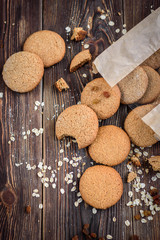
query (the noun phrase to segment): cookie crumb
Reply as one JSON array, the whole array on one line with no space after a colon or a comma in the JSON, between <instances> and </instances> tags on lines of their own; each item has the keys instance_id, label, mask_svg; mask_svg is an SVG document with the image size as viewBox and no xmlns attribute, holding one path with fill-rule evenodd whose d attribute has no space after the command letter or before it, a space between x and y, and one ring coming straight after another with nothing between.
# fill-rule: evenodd
<instances>
[{"instance_id":1,"label":"cookie crumb","mask_svg":"<svg viewBox=\"0 0 160 240\"><path fill-rule=\"evenodd\" d=\"M86 31L81 27L76 27L78 28L75 27L73 31L73 35L71 36L71 40L75 40L74 39L77 41L84 40L85 36L86 38L87 32L88 31Z\"/></svg>"},{"instance_id":2,"label":"cookie crumb","mask_svg":"<svg viewBox=\"0 0 160 240\"><path fill-rule=\"evenodd\" d=\"M131 172L128 174L127 181L128 183L134 180L137 176L137 174L133 172Z\"/></svg>"},{"instance_id":3,"label":"cookie crumb","mask_svg":"<svg viewBox=\"0 0 160 240\"><path fill-rule=\"evenodd\" d=\"M25 208L26 213L29 214L31 213L31 206L29 205L28 204Z\"/></svg>"},{"instance_id":4,"label":"cookie crumb","mask_svg":"<svg viewBox=\"0 0 160 240\"><path fill-rule=\"evenodd\" d=\"M132 156L131 159L132 162L135 166L140 167L141 165L141 164L138 157Z\"/></svg>"},{"instance_id":5,"label":"cookie crumb","mask_svg":"<svg viewBox=\"0 0 160 240\"><path fill-rule=\"evenodd\" d=\"M61 90L65 90L69 89L69 87L65 80L62 78L60 78L56 83L55 81L55 85L57 89L61 92L63 91Z\"/></svg>"}]
</instances>

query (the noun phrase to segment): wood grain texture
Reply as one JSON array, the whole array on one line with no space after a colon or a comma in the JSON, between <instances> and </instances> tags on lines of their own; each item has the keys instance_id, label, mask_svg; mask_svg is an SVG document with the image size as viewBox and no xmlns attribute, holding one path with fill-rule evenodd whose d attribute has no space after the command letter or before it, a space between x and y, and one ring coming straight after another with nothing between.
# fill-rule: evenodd
<instances>
[{"instance_id":1,"label":"wood grain texture","mask_svg":"<svg viewBox=\"0 0 160 240\"><path fill-rule=\"evenodd\" d=\"M64 0L44 0L26 1L0 0L1 11L0 18L0 70L8 57L15 52L20 51L26 38L32 33L38 30L47 29L57 32L64 38L66 45L66 54L63 60L54 66L45 69L44 77L40 85L30 93L20 94L12 92L4 85L1 75L0 92L4 92L4 97L0 101L0 191L7 182L16 192L18 200L16 205L8 215L4 207L0 205L0 239L4 240L13 239L44 239L67 240L78 234L80 239L85 239L81 232L83 225L89 223L91 232L96 232L98 237L104 237L108 234L112 235L114 240L127 240L134 234L145 240L156 240L160 238L160 214L158 213L154 216L154 220L143 224L133 218L142 207L129 208L125 205L129 200L128 191L133 189L132 184L126 184L127 170L127 161L115 167L122 177L124 184L124 193L120 201L114 206L106 210L100 210L94 215L91 207L82 202L78 207L73 206L77 198L79 180L77 173L81 173L87 168L94 164L88 154L87 149L78 150L77 145L70 137L57 141L55 134L55 125L58 115L66 108L79 102L81 92L86 84L98 75L93 75L90 63L71 74L69 70L70 60L85 47L79 42L71 41L65 30L67 26L73 28L78 26L82 27L88 32L88 36L83 42L89 44L92 51L97 50L93 53L94 57L108 47L122 35L123 24L126 24L127 31L151 13L151 8L156 9L160 4L160 0L120 0L116 1L96 0ZM44 164L52 169L47 169L43 176L50 178L55 173L54 183L56 183L56 189L52 188L52 183L49 183L49 187L45 187L37 176L38 169L29 171L26 168L26 162L36 166L44 158ZM121 106L116 114L109 119L100 122L100 126L110 124L122 127L126 116L130 109L126 106ZM22 132L34 128L44 127L44 134L36 138L32 133L27 140L23 139ZM70 87L69 91L59 93L54 84L60 77L64 78ZM143 180L148 191L150 185L160 188L160 182L149 182L154 173L151 169L149 174L144 174ZM64 179L67 173L73 172L73 181L75 181L76 191L71 192L73 184L67 184ZM45 102L43 115L38 111L34 111L34 104L36 100ZM156 144L153 148L145 148L149 155L159 154L160 144ZM71 163L62 160L66 157L70 160L79 156L83 157L74 168ZM105 20L100 19L100 8L109 14ZM31 214L27 215L23 210L26 204L31 205ZM33 189L39 189L40 198L32 198ZM15 142L8 144L11 132L15 134ZM131 223L131 227L126 227L124 222L128 219ZM112 27L107 24L111 19L116 24ZM19 162L24 163L19 168L14 165ZM38 209L39 203L43 203L43 210ZM134 198L139 198L140 194L134 192ZM147 166L142 156L143 168ZM118 219L115 224L112 220L114 216ZM59 161L64 161L62 166L58 166ZM114 32L117 28L121 29L119 33ZM64 194L60 193L61 188L65 190ZM85 72L87 77L82 76ZM70 142L70 146L66 145Z\"/></svg>"}]
</instances>

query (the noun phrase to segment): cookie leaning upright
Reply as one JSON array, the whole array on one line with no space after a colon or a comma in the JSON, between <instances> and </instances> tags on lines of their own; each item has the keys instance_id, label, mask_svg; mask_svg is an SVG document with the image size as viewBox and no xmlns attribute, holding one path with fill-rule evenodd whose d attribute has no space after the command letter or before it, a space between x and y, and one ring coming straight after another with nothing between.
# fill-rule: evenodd
<instances>
[{"instance_id":1,"label":"cookie leaning upright","mask_svg":"<svg viewBox=\"0 0 160 240\"><path fill-rule=\"evenodd\" d=\"M127 134L121 128L111 125L106 125L108 126L103 126L99 128L97 136L95 140L89 147L89 153L92 159L98 163L104 164L109 166L113 166L119 164L125 160L128 155L130 151L130 140Z\"/></svg>"},{"instance_id":2,"label":"cookie leaning upright","mask_svg":"<svg viewBox=\"0 0 160 240\"><path fill-rule=\"evenodd\" d=\"M74 137L77 141L79 149L86 147L92 143L95 139L98 131L98 119L96 113L90 108L84 105L80 104L81 105L74 105L64 110L59 116L56 123L56 135L58 139L62 139L65 136L70 136Z\"/></svg>"},{"instance_id":3,"label":"cookie leaning upright","mask_svg":"<svg viewBox=\"0 0 160 240\"><path fill-rule=\"evenodd\" d=\"M120 103L120 97L121 95L118 86L114 86L112 89L109 85L103 78L97 78L87 84L83 90L81 94L81 103L86 105L93 109L96 113L99 119L105 119L110 117L118 110Z\"/></svg>"},{"instance_id":4,"label":"cookie leaning upright","mask_svg":"<svg viewBox=\"0 0 160 240\"><path fill-rule=\"evenodd\" d=\"M142 106L136 108L130 112L125 120L124 125L125 130L128 134L132 142L136 145L142 147L147 147L152 145L156 143L157 141L154 136L154 131L147 125L143 122L141 118L142 118L154 108L155 107L150 104Z\"/></svg>"},{"instance_id":5,"label":"cookie leaning upright","mask_svg":"<svg viewBox=\"0 0 160 240\"><path fill-rule=\"evenodd\" d=\"M28 37L24 44L23 49L25 51L31 52L36 54L41 58L43 62L45 67L49 67L61 61L63 58L65 54L66 49L64 40L63 39L60 35L55 32L47 30L43 30L34 33Z\"/></svg>"},{"instance_id":6,"label":"cookie leaning upright","mask_svg":"<svg viewBox=\"0 0 160 240\"><path fill-rule=\"evenodd\" d=\"M41 80L42 77L44 72L44 65L40 57L37 55L33 53L27 52L21 51L23 52L18 52L10 56L7 60L3 67L3 73L2 71L3 79L4 81L9 88L14 91L22 93L31 91L32 90L38 85Z\"/></svg>"},{"instance_id":7,"label":"cookie leaning upright","mask_svg":"<svg viewBox=\"0 0 160 240\"><path fill-rule=\"evenodd\" d=\"M122 195L123 191L123 183L121 177L118 172L114 169L110 167L99 165L95 165L97 166L90 167L85 171L80 179L79 189L82 197L85 202L93 207L100 209L104 209L108 208L117 203L120 199Z\"/></svg>"}]
</instances>

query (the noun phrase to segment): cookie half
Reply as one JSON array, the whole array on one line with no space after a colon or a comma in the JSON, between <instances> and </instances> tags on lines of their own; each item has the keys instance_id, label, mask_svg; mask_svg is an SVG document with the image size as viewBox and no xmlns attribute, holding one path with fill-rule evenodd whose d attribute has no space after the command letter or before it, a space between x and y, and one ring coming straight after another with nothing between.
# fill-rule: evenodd
<instances>
[{"instance_id":1,"label":"cookie half","mask_svg":"<svg viewBox=\"0 0 160 240\"><path fill-rule=\"evenodd\" d=\"M120 92L118 87L116 86L115 85L112 89L110 86L103 78L97 78L87 84L83 90L81 94L81 103L86 105L93 109L96 113L99 119L105 119L110 117L115 114L115 113L118 109L120 104Z\"/></svg>"},{"instance_id":2,"label":"cookie half","mask_svg":"<svg viewBox=\"0 0 160 240\"><path fill-rule=\"evenodd\" d=\"M14 91L22 93L31 91L32 90L38 85L41 80L42 77L44 72L44 66L42 61L40 57L37 55L33 53L21 51L14 54L9 57L3 67L3 71L2 73L4 81L9 88Z\"/></svg>"},{"instance_id":3,"label":"cookie half","mask_svg":"<svg viewBox=\"0 0 160 240\"><path fill-rule=\"evenodd\" d=\"M34 33L28 37L24 44L23 49L25 51L31 52L36 54L41 58L43 62L45 67L49 67L61 61L63 58L65 54L66 49L64 40L63 39L60 35L55 32L47 30L43 30Z\"/></svg>"},{"instance_id":4,"label":"cookie half","mask_svg":"<svg viewBox=\"0 0 160 240\"><path fill-rule=\"evenodd\" d=\"M105 164L103 165L113 166L119 164L125 160L128 155L130 151L130 140L127 134L121 128L111 125L106 125L108 126L103 126L99 128L97 136L95 140L89 147L89 153L92 159L98 163Z\"/></svg>"},{"instance_id":5,"label":"cookie half","mask_svg":"<svg viewBox=\"0 0 160 240\"><path fill-rule=\"evenodd\" d=\"M138 101L138 103L143 104L151 103L152 102L157 98L160 93L160 75L152 68L148 66L143 66L143 68L146 73L148 77L148 86L146 91L142 98Z\"/></svg>"},{"instance_id":6,"label":"cookie half","mask_svg":"<svg viewBox=\"0 0 160 240\"><path fill-rule=\"evenodd\" d=\"M95 140L98 130L98 119L96 113L90 108L84 105L80 104L81 105L74 105L64 110L59 116L56 123L56 135L58 139L61 139L65 136L71 136L77 140L78 145L79 149L83 148L89 145Z\"/></svg>"},{"instance_id":7,"label":"cookie half","mask_svg":"<svg viewBox=\"0 0 160 240\"><path fill-rule=\"evenodd\" d=\"M147 89L148 83L148 78L146 73L143 69L142 67L138 67L135 69L118 83L119 88L121 92L121 103L124 104L131 104L136 102L140 99L142 98L142 97L145 93Z\"/></svg>"},{"instance_id":8,"label":"cookie half","mask_svg":"<svg viewBox=\"0 0 160 240\"><path fill-rule=\"evenodd\" d=\"M95 208L101 209L105 209L110 207L117 203L120 199L122 195L123 191L123 185L121 177L118 172L114 169L110 167L99 165L95 165L97 166L90 167L84 172L80 180L79 189L82 197L85 202Z\"/></svg>"},{"instance_id":9,"label":"cookie half","mask_svg":"<svg viewBox=\"0 0 160 240\"><path fill-rule=\"evenodd\" d=\"M160 67L160 49L157 51L142 63L142 65L146 65L152 67L154 69L156 69Z\"/></svg>"},{"instance_id":10,"label":"cookie half","mask_svg":"<svg viewBox=\"0 0 160 240\"><path fill-rule=\"evenodd\" d=\"M124 125L125 130L128 134L132 142L136 145L142 147L147 147L152 145L156 143L157 141L154 136L154 131L140 119L144 117L144 116L154 108L155 107L150 104L142 106L136 108L130 112L125 120Z\"/></svg>"}]
</instances>

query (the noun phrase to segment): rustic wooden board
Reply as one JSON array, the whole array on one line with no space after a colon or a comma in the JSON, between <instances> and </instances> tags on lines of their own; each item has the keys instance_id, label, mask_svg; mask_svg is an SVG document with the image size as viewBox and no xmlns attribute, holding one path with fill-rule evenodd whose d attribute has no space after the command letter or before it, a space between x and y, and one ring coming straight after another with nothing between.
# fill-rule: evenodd
<instances>
[{"instance_id":1,"label":"rustic wooden board","mask_svg":"<svg viewBox=\"0 0 160 240\"><path fill-rule=\"evenodd\" d=\"M127 24L127 31L151 13L151 4L155 10L160 4L159 0L148 0L138 1L128 0L110 1L98 0L54 1L50 0L18 1L0 0L1 11L0 20L0 65L1 71L4 63L11 54L22 49L24 41L31 33L41 29L47 29L55 31L63 37L66 43L66 55L61 62L45 70L44 77L40 85L29 94L20 94L10 91L1 80L0 87L0 92L4 92L4 96L0 101L0 186L1 190L6 183L11 184L17 195L19 201L8 216L4 206L0 206L0 239L44 239L67 240L78 234L81 240L86 238L81 234L82 226L86 223L90 223L90 232L96 232L99 238L111 234L115 240L127 239L134 234L138 235L142 239L160 239L160 217L158 213L154 216L154 220L145 224L137 222L133 219L141 207L128 208L125 203L129 201L128 191L134 188L126 182L127 170L126 165L127 161L115 167L122 177L124 184L124 194L120 201L114 206L104 211L100 210L94 215L90 206L86 206L83 201L77 208L73 204L78 199L77 195L79 179L77 177L78 172L82 173L85 169L93 164L86 149L78 150L77 146L70 137L58 142L55 135L55 123L58 116L65 108L79 102L81 92L86 84L98 75L94 76L90 65L86 65L74 73L69 74L69 65L73 56L84 48L80 42L72 42L64 29L69 25L72 29L76 26L81 26L89 32L85 42L94 45L98 45L98 54L119 38L123 33L115 33L116 28L123 29L123 24ZM38 169L27 171L25 162L37 165L43 158L47 167L51 165L51 170L47 169L45 176L50 178L54 169L57 180L54 190L51 183L49 188L45 187L37 176ZM125 118L129 110L128 106L121 106L117 113L109 119L101 122L100 125L112 124L122 127ZM64 78L70 86L70 90L60 93L55 89L54 84L60 77ZM44 127L44 135L35 137L32 133L27 140L23 140L22 131ZM73 179L76 183L76 191L71 192L72 184L67 184L64 179L66 174L73 171ZM150 185L160 187L158 181L149 183L149 179L155 175L151 170L148 175L144 175L144 182L148 187L148 191ZM45 102L43 115L38 111L34 111L34 104L36 100ZM73 167L69 162L64 162L64 157L70 159L81 156L77 167ZM160 144L156 144L153 148L147 148L148 155L159 154ZM101 20L98 6L110 15L105 20ZM31 204L31 214L27 215L24 211L25 204ZM40 198L32 198L33 189L39 189ZM15 142L8 144L11 132L15 133ZM111 27L107 24L109 20L115 21L115 26ZM124 223L128 219L131 223L131 227L126 227ZM19 162L24 162L19 168L14 165ZM38 209L39 203L43 203L43 210ZM63 166L58 167L58 161L63 161ZM115 215L117 219L116 224L111 220ZM61 188L65 190L64 194L59 193ZM84 72L88 77L83 77ZM65 151L60 153L61 148ZM66 146L70 142L70 146Z\"/></svg>"}]
</instances>

